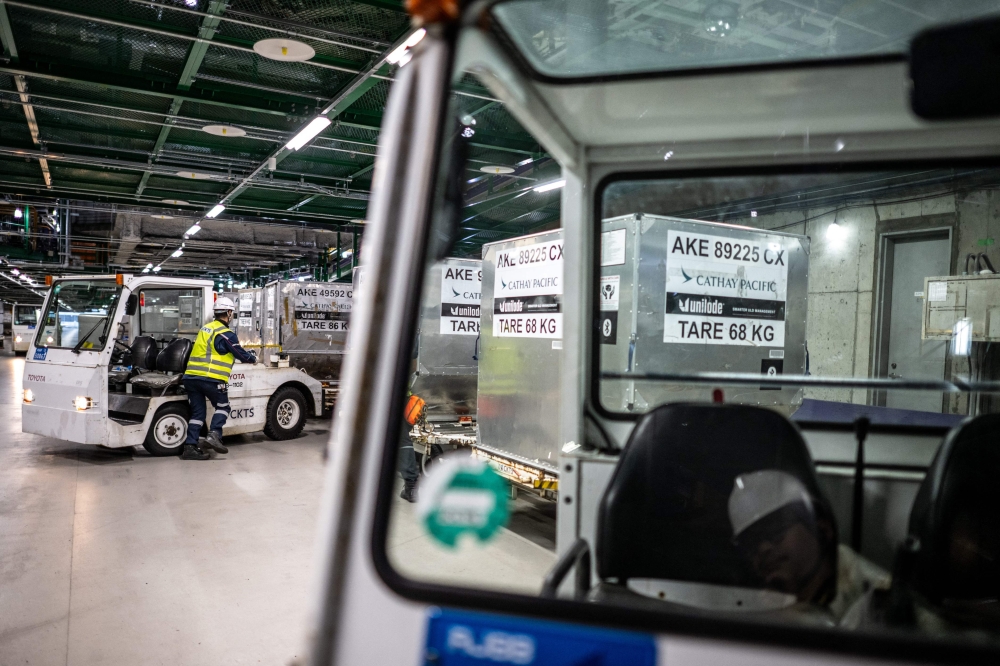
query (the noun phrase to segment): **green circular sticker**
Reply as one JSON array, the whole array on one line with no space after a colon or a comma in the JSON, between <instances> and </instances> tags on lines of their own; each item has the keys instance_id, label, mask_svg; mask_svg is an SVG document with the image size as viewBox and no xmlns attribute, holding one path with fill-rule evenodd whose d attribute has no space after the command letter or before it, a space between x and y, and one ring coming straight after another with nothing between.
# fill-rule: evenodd
<instances>
[{"instance_id":1,"label":"green circular sticker","mask_svg":"<svg viewBox=\"0 0 1000 666\"><path fill-rule=\"evenodd\" d=\"M429 533L439 542L449 547L455 547L460 537L465 534L472 535L481 542L487 541L502 527L506 525L509 515L507 482L483 461L471 457L459 456L441 458L428 472L421 485L418 502L417 512Z\"/></svg>"}]
</instances>

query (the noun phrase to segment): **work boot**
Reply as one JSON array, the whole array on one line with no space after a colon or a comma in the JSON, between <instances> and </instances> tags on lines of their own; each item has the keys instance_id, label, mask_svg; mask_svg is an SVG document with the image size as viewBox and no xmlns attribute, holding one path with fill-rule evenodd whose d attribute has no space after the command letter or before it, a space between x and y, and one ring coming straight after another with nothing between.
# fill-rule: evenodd
<instances>
[{"instance_id":1,"label":"work boot","mask_svg":"<svg viewBox=\"0 0 1000 666\"><path fill-rule=\"evenodd\" d=\"M207 460L210 458L210 454L199 447L197 445L185 444L181 454L181 458L187 460Z\"/></svg>"},{"instance_id":2,"label":"work boot","mask_svg":"<svg viewBox=\"0 0 1000 666\"><path fill-rule=\"evenodd\" d=\"M210 431L206 437L201 439L198 443L212 449L221 454L226 454L229 450L222 442L220 435L214 431Z\"/></svg>"},{"instance_id":3,"label":"work boot","mask_svg":"<svg viewBox=\"0 0 1000 666\"><path fill-rule=\"evenodd\" d=\"M412 503L417 501L415 486L416 484L416 480L404 480L404 487L400 494L400 498Z\"/></svg>"}]
</instances>

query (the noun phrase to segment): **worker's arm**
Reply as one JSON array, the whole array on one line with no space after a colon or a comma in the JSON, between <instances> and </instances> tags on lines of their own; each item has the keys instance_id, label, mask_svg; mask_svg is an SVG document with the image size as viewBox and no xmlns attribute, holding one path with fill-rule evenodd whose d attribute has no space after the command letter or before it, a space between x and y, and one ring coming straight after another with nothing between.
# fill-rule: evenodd
<instances>
[{"instance_id":1,"label":"worker's arm","mask_svg":"<svg viewBox=\"0 0 1000 666\"><path fill-rule=\"evenodd\" d=\"M221 333L215 337L215 349L219 354L232 353L241 363L253 364L257 362L256 356L248 352L241 346L237 336L234 332L229 331Z\"/></svg>"}]
</instances>

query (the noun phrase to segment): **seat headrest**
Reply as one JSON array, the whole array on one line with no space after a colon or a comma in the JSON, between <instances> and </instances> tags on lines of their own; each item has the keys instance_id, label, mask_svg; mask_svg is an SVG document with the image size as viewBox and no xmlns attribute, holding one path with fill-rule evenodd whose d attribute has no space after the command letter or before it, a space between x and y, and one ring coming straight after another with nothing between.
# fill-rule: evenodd
<instances>
[{"instance_id":1,"label":"seat headrest","mask_svg":"<svg viewBox=\"0 0 1000 666\"><path fill-rule=\"evenodd\" d=\"M134 365L139 368L145 370L155 370L157 357L159 351L154 338L147 336L139 336L134 339L130 347Z\"/></svg>"},{"instance_id":2,"label":"seat headrest","mask_svg":"<svg viewBox=\"0 0 1000 666\"><path fill-rule=\"evenodd\" d=\"M186 367L193 345L191 340L184 338L178 338L173 340L165 347L160 352L156 360L157 370L162 372L183 373Z\"/></svg>"},{"instance_id":3,"label":"seat headrest","mask_svg":"<svg viewBox=\"0 0 1000 666\"><path fill-rule=\"evenodd\" d=\"M832 578L823 585L835 585L837 534L831 510L818 485L811 457L798 430L785 417L769 409L741 405L669 404L643 415L635 426L599 506L596 550L598 575L603 579L654 578L756 588L766 587L796 594L797 590L783 589L770 570L754 559L763 541L798 525L815 538L820 554L817 561Z\"/></svg>"},{"instance_id":4,"label":"seat headrest","mask_svg":"<svg viewBox=\"0 0 1000 666\"><path fill-rule=\"evenodd\" d=\"M919 539L920 548L916 555L910 582L913 587L931 602L942 606L959 619L978 620L1000 625L1000 616L994 609L1000 596L1000 469L1000 414L987 414L968 421L949 433L939 449L915 498L909 525L910 535Z\"/></svg>"}]
</instances>

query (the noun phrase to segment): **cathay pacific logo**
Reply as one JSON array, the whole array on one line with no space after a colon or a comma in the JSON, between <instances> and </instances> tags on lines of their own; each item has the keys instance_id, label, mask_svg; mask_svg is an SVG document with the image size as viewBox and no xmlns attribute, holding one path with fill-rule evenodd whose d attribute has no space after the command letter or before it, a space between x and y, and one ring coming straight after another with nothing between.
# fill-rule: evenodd
<instances>
[{"instance_id":1,"label":"cathay pacific logo","mask_svg":"<svg viewBox=\"0 0 1000 666\"><path fill-rule=\"evenodd\" d=\"M455 297L459 297L460 296L460 292L451 287L453 294Z\"/></svg>"},{"instance_id":2,"label":"cathay pacific logo","mask_svg":"<svg viewBox=\"0 0 1000 666\"><path fill-rule=\"evenodd\" d=\"M502 280L502 277L501 279L502 289L506 289L507 287L507 283Z\"/></svg>"},{"instance_id":3,"label":"cathay pacific logo","mask_svg":"<svg viewBox=\"0 0 1000 666\"><path fill-rule=\"evenodd\" d=\"M686 273L682 266L681 270L684 280L685 283L691 281L693 278Z\"/></svg>"}]
</instances>

